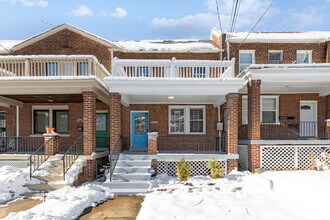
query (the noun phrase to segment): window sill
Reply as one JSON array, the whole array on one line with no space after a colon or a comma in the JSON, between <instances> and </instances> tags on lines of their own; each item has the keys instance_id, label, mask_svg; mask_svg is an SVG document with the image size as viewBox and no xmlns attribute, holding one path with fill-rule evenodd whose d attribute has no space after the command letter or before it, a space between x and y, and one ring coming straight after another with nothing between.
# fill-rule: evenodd
<instances>
[{"instance_id":1,"label":"window sill","mask_svg":"<svg viewBox=\"0 0 330 220\"><path fill-rule=\"evenodd\" d=\"M33 134L28 137L44 137L44 135L42 134ZM68 134L59 134L60 137L70 137L70 135Z\"/></svg>"}]
</instances>

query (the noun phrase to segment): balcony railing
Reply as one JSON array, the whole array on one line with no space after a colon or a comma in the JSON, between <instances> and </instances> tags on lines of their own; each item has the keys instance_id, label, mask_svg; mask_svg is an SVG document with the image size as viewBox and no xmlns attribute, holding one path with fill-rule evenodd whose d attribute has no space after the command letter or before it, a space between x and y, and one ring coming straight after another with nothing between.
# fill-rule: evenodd
<instances>
[{"instance_id":1,"label":"balcony railing","mask_svg":"<svg viewBox=\"0 0 330 220\"><path fill-rule=\"evenodd\" d=\"M157 60L123 59L113 58L112 74L113 77L134 77L157 78L194 78L199 79L206 78L234 78L235 76L234 72L235 58L230 61L212 60L178 60L174 58L170 60Z\"/></svg>"},{"instance_id":2,"label":"balcony railing","mask_svg":"<svg viewBox=\"0 0 330 220\"><path fill-rule=\"evenodd\" d=\"M96 57L87 55L40 55L36 56L0 56L0 79L4 77L8 78L21 77L66 77L81 77L96 76L101 79L102 79L110 75L108 71L103 65L99 63Z\"/></svg>"}]
</instances>

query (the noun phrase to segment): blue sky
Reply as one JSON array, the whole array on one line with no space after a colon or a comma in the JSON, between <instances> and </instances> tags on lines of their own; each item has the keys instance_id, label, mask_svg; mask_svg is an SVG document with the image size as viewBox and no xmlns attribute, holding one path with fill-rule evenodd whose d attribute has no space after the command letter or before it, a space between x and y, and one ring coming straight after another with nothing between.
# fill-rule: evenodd
<instances>
[{"instance_id":1,"label":"blue sky","mask_svg":"<svg viewBox=\"0 0 330 220\"><path fill-rule=\"evenodd\" d=\"M150 39L164 39L189 38L208 39L212 27L219 27L217 20L215 0L93 0L11 0L0 0L0 39L25 39L52 28L42 20L55 25L66 23L71 24L111 40ZM330 0L276 0L273 6L262 21L257 27L255 31L293 31L330 30ZM268 6L271 0L242 0L242 1L235 31L249 31L253 25ZM220 9L223 29L228 29L232 4L233 0L218 0Z\"/></svg>"}]
</instances>

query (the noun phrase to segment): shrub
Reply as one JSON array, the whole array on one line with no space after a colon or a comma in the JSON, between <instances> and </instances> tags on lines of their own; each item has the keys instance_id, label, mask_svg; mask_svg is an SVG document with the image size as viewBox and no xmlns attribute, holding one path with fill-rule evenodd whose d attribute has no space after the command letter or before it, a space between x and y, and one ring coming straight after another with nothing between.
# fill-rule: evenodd
<instances>
[{"instance_id":1,"label":"shrub","mask_svg":"<svg viewBox=\"0 0 330 220\"><path fill-rule=\"evenodd\" d=\"M191 167L189 163L184 159L184 158L180 160L176 165L177 176L180 182L185 181L187 181L191 173Z\"/></svg>"},{"instance_id":2,"label":"shrub","mask_svg":"<svg viewBox=\"0 0 330 220\"><path fill-rule=\"evenodd\" d=\"M220 167L220 163L214 158L213 158L207 162L209 163L207 164L209 169L210 169L210 177L214 179L216 179L224 177L225 171L224 169Z\"/></svg>"}]
</instances>

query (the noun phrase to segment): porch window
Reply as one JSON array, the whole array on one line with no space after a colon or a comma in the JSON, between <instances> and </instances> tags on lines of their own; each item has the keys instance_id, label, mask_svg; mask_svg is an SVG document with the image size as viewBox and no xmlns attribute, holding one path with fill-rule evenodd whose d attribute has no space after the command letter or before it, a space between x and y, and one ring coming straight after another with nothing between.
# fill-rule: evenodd
<instances>
[{"instance_id":1,"label":"porch window","mask_svg":"<svg viewBox=\"0 0 330 220\"><path fill-rule=\"evenodd\" d=\"M261 123L278 123L278 97L261 97Z\"/></svg>"},{"instance_id":2,"label":"porch window","mask_svg":"<svg viewBox=\"0 0 330 220\"><path fill-rule=\"evenodd\" d=\"M308 50L297 50L297 55L296 62L297 64L301 64L306 63L304 64L312 63L312 51Z\"/></svg>"},{"instance_id":3,"label":"porch window","mask_svg":"<svg viewBox=\"0 0 330 220\"><path fill-rule=\"evenodd\" d=\"M58 63L56 62L47 62L45 68L46 66L46 76L58 76Z\"/></svg>"},{"instance_id":4,"label":"porch window","mask_svg":"<svg viewBox=\"0 0 330 220\"><path fill-rule=\"evenodd\" d=\"M250 66L250 65L255 63L255 51L253 50L240 50L239 53L239 72L241 72L246 68Z\"/></svg>"},{"instance_id":5,"label":"porch window","mask_svg":"<svg viewBox=\"0 0 330 220\"><path fill-rule=\"evenodd\" d=\"M206 67L193 67L193 78L206 78Z\"/></svg>"},{"instance_id":6,"label":"porch window","mask_svg":"<svg viewBox=\"0 0 330 220\"><path fill-rule=\"evenodd\" d=\"M247 96L243 96L242 99L242 125L247 125L248 123L248 100Z\"/></svg>"},{"instance_id":7,"label":"porch window","mask_svg":"<svg viewBox=\"0 0 330 220\"><path fill-rule=\"evenodd\" d=\"M35 110L34 113L34 134L41 134L46 132L46 127L49 127L49 110Z\"/></svg>"},{"instance_id":8,"label":"porch window","mask_svg":"<svg viewBox=\"0 0 330 220\"><path fill-rule=\"evenodd\" d=\"M68 111L66 110L54 110L53 113L53 120L54 120L53 124L56 132L61 133L68 133L68 123L69 125L68 118Z\"/></svg>"},{"instance_id":9,"label":"porch window","mask_svg":"<svg viewBox=\"0 0 330 220\"><path fill-rule=\"evenodd\" d=\"M79 62L77 65L78 71L78 75L81 76L88 76L88 68L89 70L88 66L88 62Z\"/></svg>"},{"instance_id":10,"label":"porch window","mask_svg":"<svg viewBox=\"0 0 330 220\"><path fill-rule=\"evenodd\" d=\"M270 51L269 50L268 55L269 64L283 64L283 51Z\"/></svg>"},{"instance_id":11,"label":"porch window","mask_svg":"<svg viewBox=\"0 0 330 220\"><path fill-rule=\"evenodd\" d=\"M172 134L204 134L205 132L205 107L203 106L194 106L174 107L174 106L169 108L169 133Z\"/></svg>"}]
</instances>

